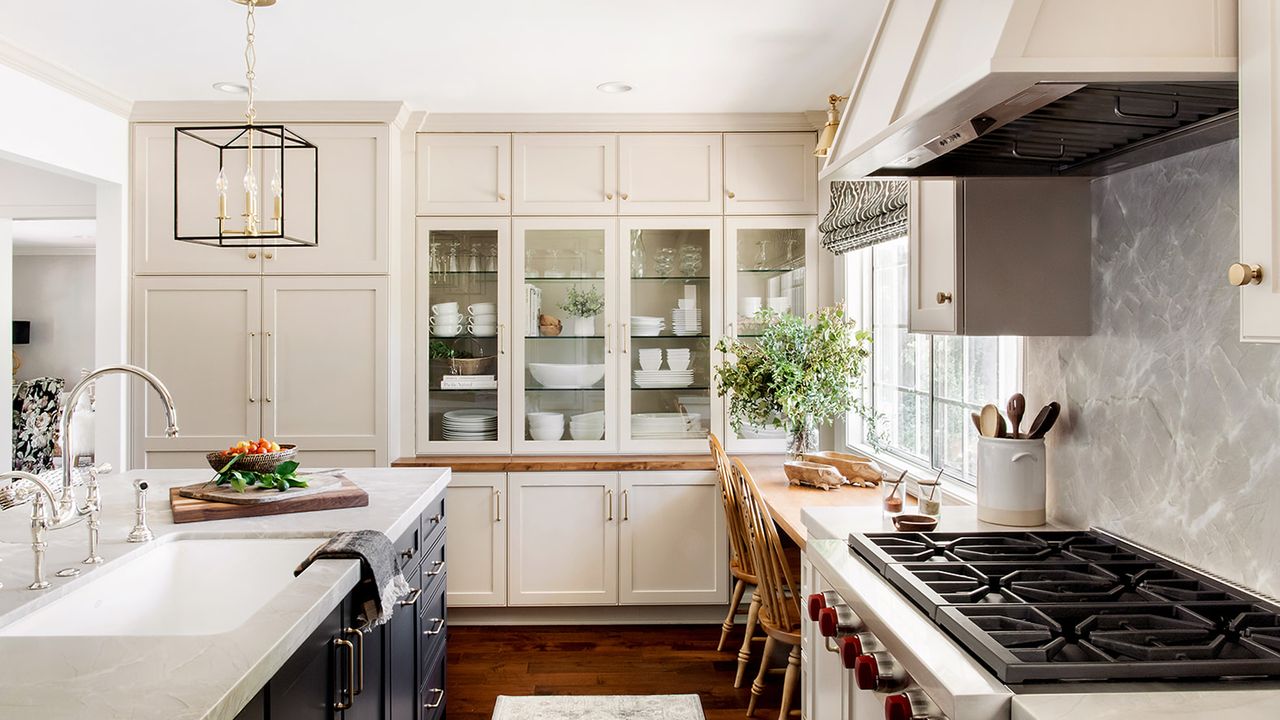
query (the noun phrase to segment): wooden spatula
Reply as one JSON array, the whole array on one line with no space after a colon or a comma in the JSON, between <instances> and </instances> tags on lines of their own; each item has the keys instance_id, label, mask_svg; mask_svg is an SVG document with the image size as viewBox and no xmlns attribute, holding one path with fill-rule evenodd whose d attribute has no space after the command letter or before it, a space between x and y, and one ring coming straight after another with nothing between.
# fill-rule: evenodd
<instances>
[{"instance_id":1,"label":"wooden spatula","mask_svg":"<svg viewBox=\"0 0 1280 720\"><path fill-rule=\"evenodd\" d=\"M1020 393L1015 393L1009 399L1007 405L1007 412L1010 423L1010 427L1011 437L1015 439L1020 438L1020 424L1025 412L1026 404L1025 397Z\"/></svg>"},{"instance_id":2,"label":"wooden spatula","mask_svg":"<svg viewBox=\"0 0 1280 720\"><path fill-rule=\"evenodd\" d=\"M1027 437L1031 439L1042 439L1053 426L1058 418L1061 410L1060 404L1056 402L1051 402L1042 409L1030 426Z\"/></svg>"},{"instance_id":3,"label":"wooden spatula","mask_svg":"<svg viewBox=\"0 0 1280 720\"><path fill-rule=\"evenodd\" d=\"M1000 437L1001 432L1004 421L997 407L992 404L987 404L982 409L979 417L980 423L979 430L982 435L986 437Z\"/></svg>"}]
</instances>

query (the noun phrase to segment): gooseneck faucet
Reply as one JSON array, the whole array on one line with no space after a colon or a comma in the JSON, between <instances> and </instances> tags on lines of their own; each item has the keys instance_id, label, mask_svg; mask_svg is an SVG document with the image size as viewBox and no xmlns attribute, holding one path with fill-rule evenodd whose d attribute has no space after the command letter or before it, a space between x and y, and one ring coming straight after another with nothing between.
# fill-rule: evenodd
<instances>
[{"instance_id":1,"label":"gooseneck faucet","mask_svg":"<svg viewBox=\"0 0 1280 720\"><path fill-rule=\"evenodd\" d=\"M63 409L60 426L60 436L63 456L62 471L62 492L49 528L61 528L77 523L90 511L90 507L77 505L74 491L72 469L75 463L75 454L71 429L73 416L80 396L100 377L111 374L131 374L141 378L151 385L163 402L167 425L166 437L176 437L178 432L176 408L171 394L162 381L149 371L133 365L121 364L102 367L87 374L68 392Z\"/></svg>"},{"instance_id":2,"label":"gooseneck faucet","mask_svg":"<svg viewBox=\"0 0 1280 720\"><path fill-rule=\"evenodd\" d=\"M47 589L50 585L44 575L44 555L47 548L46 531L52 527L53 511L58 501L58 496L48 484L36 475L20 471L0 472L0 480L24 480L30 482L37 490L34 497L31 525L32 545L34 556L34 580L28 589L35 590Z\"/></svg>"}]
</instances>

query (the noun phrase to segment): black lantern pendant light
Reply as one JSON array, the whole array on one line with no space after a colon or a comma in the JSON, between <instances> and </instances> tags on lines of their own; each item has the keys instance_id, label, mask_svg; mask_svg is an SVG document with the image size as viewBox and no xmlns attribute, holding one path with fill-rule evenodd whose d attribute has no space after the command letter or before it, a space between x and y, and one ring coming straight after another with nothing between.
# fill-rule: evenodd
<instances>
[{"instance_id":1,"label":"black lantern pendant light","mask_svg":"<svg viewBox=\"0 0 1280 720\"><path fill-rule=\"evenodd\" d=\"M281 247L318 245L318 152L316 146L282 124L257 124L254 102L255 82L255 8L274 5L277 0L232 0L247 7L245 54L247 97L246 124L174 128L174 227L176 240L219 247ZM231 195L236 201L229 203L230 178L241 177L244 205L232 216L228 208L240 205L238 192ZM270 203L262 203L262 187L270 188ZM286 233L286 187L289 191L288 199L289 229ZM191 178L209 177L208 182L190 182ZM264 208L269 209L269 216L264 217Z\"/></svg>"}]
</instances>

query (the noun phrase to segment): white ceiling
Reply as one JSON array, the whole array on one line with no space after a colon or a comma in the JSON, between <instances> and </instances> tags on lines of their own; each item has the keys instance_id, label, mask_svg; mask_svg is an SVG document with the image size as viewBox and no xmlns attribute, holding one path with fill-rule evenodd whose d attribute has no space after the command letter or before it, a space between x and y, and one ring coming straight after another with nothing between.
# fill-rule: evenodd
<instances>
[{"instance_id":1,"label":"white ceiling","mask_svg":"<svg viewBox=\"0 0 1280 720\"><path fill-rule=\"evenodd\" d=\"M413 108L441 112L767 112L823 109L829 92L848 92L885 0L452 0L380 0L280 0L276 6L258 9L258 79L263 100L406 100ZM92 2L0 0L0 38L131 100L225 100L232 96L211 89L215 81L243 81L244 8L228 0L96 0ZM629 82L636 90L619 96L598 92L594 86L613 79Z\"/></svg>"},{"instance_id":2,"label":"white ceiling","mask_svg":"<svg viewBox=\"0 0 1280 720\"><path fill-rule=\"evenodd\" d=\"M90 249L96 245L96 219L54 219L52 220L14 220L13 225L13 246L15 250L32 252L77 250Z\"/></svg>"}]
</instances>

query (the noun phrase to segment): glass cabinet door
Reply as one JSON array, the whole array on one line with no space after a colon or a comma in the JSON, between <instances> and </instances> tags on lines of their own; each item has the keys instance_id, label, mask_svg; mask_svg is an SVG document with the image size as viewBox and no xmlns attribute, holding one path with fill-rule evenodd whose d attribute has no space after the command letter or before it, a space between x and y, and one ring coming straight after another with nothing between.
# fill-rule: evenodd
<instances>
[{"instance_id":1,"label":"glass cabinet door","mask_svg":"<svg viewBox=\"0 0 1280 720\"><path fill-rule=\"evenodd\" d=\"M433 218L418 220L418 291L417 312L418 362L417 445L419 451L450 452L501 452L509 450L510 400L507 386L510 365L508 329L510 325L510 221L504 218Z\"/></svg>"},{"instance_id":2,"label":"glass cabinet door","mask_svg":"<svg viewBox=\"0 0 1280 720\"><path fill-rule=\"evenodd\" d=\"M726 245L725 277L727 302L733 304L725 308L726 333L741 339L750 339L759 335L761 328L758 312L763 308L770 308L777 312L804 315L817 308L817 229L813 217L735 217L725 219ZM784 452L786 444L786 431L778 426L751 426L744 424L740 432L734 432L726 417L727 450L741 452Z\"/></svg>"},{"instance_id":3,"label":"glass cabinet door","mask_svg":"<svg viewBox=\"0 0 1280 720\"><path fill-rule=\"evenodd\" d=\"M635 218L620 222L624 286L620 294L622 398L621 429L624 451L705 452L708 431L720 432L721 403L714 393L712 372L723 295L719 273L722 243L720 218Z\"/></svg>"},{"instance_id":4,"label":"glass cabinet door","mask_svg":"<svg viewBox=\"0 0 1280 720\"><path fill-rule=\"evenodd\" d=\"M512 430L515 450L565 452L614 450L618 447L612 398L617 369L614 361L613 333L615 329L614 268L616 262L615 221L611 219L569 218L517 219L513 257L519 269L513 290L516 336L513 343L517 389L513 400L518 421Z\"/></svg>"}]
</instances>

